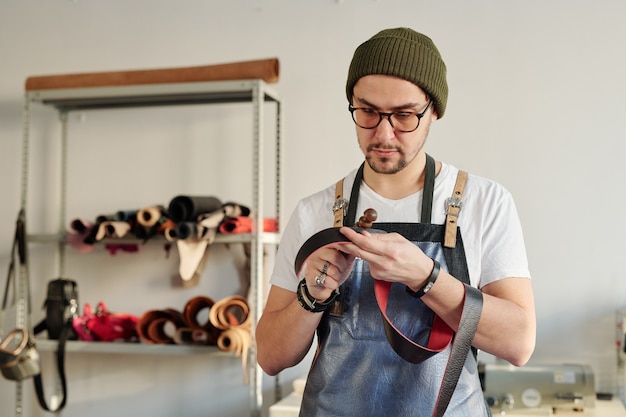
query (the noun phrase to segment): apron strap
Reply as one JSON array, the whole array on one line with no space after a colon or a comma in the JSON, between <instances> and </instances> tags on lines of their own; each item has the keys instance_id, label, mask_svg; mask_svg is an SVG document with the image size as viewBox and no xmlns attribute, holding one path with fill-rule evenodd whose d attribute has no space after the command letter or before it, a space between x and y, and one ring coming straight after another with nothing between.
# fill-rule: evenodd
<instances>
[{"instance_id":1,"label":"apron strap","mask_svg":"<svg viewBox=\"0 0 626 417\"><path fill-rule=\"evenodd\" d=\"M435 161L430 155L426 154L425 177L424 182L421 212L420 223L431 223L432 206L433 200L435 177Z\"/></svg>"},{"instance_id":2,"label":"apron strap","mask_svg":"<svg viewBox=\"0 0 626 417\"><path fill-rule=\"evenodd\" d=\"M335 202L333 206L334 218L334 226L337 227L341 225L353 226L356 219L356 214L359 191L363 176L364 163L362 163L357 172L352 186L350 200L351 204L343 198L343 178L336 183ZM423 192L423 198L421 210L421 223L431 223L432 206L435 180L435 160L430 155L426 154L425 178ZM345 210L346 205L348 209L347 214Z\"/></svg>"},{"instance_id":3,"label":"apron strap","mask_svg":"<svg viewBox=\"0 0 626 417\"><path fill-rule=\"evenodd\" d=\"M360 186L363 177L364 163L362 163L358 170L354 181L352 186L350 198L349 202L347 204L348 210L343 220L343 225L353 227L356 220L356 213L358 202L358 198Z\"/></svg>"},{"instance_id":4,"label":"apron strap","mask_svg":"<svg viewBox=\"0 0 626 417\"><path fill-rule=\"evenodd\" d=\"M457 221L462 205L462 197L467 180L468 175L467 172L459 170L454 190L452 196L446 200L446 213L444 247L453 248L456 246L457 227Z\"/></svg>"}]
</instances>

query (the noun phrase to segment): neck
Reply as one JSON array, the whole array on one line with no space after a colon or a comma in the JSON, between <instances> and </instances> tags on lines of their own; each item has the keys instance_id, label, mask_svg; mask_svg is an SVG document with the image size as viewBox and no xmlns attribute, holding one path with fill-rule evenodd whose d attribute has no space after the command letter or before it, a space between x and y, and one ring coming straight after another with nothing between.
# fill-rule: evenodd
<instances>
[{"instance_id":1,"label":"neck","mask_svg":"<svg viewBox=\"0 0 626 417\"><path fill-rule=\"evenodd\" d=\"M425 176L425 168L426 158L423 152L401 171L393 174L383 174L373 171L366 161L363 174L363 181L375 192L385 198L396 200L401 199L422 190L424 186ZM441 163L435 160L435 172L437 176L441 169Z\"/></svg>"}]
</instances>

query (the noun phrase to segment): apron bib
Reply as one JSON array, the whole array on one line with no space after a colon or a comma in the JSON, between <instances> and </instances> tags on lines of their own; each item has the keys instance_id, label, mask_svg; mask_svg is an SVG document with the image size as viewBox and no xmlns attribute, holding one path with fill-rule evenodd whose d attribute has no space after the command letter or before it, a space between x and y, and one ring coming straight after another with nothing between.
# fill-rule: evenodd
<instances>
[{"instance_id":1,"label":"apron bib","mask_svg":"<svg viewBox=\"0 0 626 417\"><path fill-rule=\"evenodd\" d=\"M331 308L324 312L317 330L318 345L303 395L300 417L396 416L409 417L432 417L451 350L452 344L420 363L411 363L400 357L388 341L374 290L374 280L371 276L367 262L357 259L350 276L340 288L340 294ZM446 247L446 226L430 224L434 183L434 160L427 155L427 172L424 190L421 223L374 223L372 228L400 234L418 246L428 256L440 262L441 268L469 286L469 275L460 230L454 224L454 247ZM419 345L427 345L435 315L421 299L410 296L403 285L391 285L386 315L398 330ZM445 415L452 417L489 416L483 397L478 374L475 352L468 354ZM363 165L353 183L348 212L343 222L346 226L354 225Z\"/></svg>"}]
</instances>

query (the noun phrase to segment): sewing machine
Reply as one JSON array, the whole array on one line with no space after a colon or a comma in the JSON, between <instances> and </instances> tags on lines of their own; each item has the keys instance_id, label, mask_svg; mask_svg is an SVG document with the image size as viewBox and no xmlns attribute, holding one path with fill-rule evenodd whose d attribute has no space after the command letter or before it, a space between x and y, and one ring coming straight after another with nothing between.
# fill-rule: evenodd
<instances>
[{"instance_id":1,"label":"sewing machine","mask_svg":"<svg viewBox=\"0 0 626 417\"><path fill-rule=\"evenodd\" d=\"M480 363L479 370L484 396L494 415L507 415L511 416L526 415L575 415L579 416L594 415L597 410L597 404L602 402L602 407L606 407L607 401L596 400L595 383L593 371L589 366L572 364L515 367L505 363L487 364ZM626 415L622 405L617 402L621 409L621 413L611 415ZM600 415L604 417L610 417L604 409Z\"/></svg>"}]
</instances>

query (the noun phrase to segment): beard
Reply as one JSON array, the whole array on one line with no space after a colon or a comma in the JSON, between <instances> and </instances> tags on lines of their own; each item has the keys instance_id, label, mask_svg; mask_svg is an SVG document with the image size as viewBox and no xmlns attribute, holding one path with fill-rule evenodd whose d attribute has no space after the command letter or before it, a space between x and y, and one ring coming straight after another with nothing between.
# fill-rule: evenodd
<instances>
[{"instance_id":1,"label":"beard","mask_svg":"<svg viewBox=\"0 0 626 417\"><path fill-rule=\"evenodd\" d=\"M430 124L426 124L424 128L424 132L414 140L418 141L415 150L411 148L407 155L407 149L396 146L384 145L380 143L376 143L369 145L364 153L366 161L374 173L391 175L399 172L403 170L413 162L425 145L430 129ZM392 158L384 157L376 157L373 151L375 149L387 149L396 151L398 158L395 162Z\"/></svg>"},{"instance_id":2,"label":"beard","mask_svg":"<svg viewBox=\"0 0 626 417\"><path fill-rule=\"evenodd\" d=\"M375 148L381 148L380 146L370 145L367 150L366 156L365 158L368 164L373 171L379 174L394 174L399 172L403 170L408 165L409 161L408 162L404 153L401 149L394 148L400 156L400 159L394 163L390 158L377 158L373 156L368 152Z\"/></svg>"}]
</instances>

